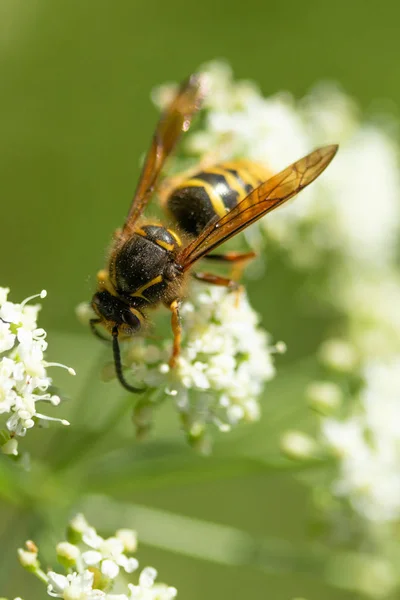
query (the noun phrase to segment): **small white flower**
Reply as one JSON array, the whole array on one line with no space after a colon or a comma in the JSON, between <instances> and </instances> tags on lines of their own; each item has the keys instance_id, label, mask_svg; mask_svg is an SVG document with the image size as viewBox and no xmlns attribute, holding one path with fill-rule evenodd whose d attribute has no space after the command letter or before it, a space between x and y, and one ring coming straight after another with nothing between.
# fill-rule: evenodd
<instances>
[{"instance_id":1,"label":"small white flower","mask_svg":"<svg viewBox=\"0 0 400 600\"><path fill-rule=\"evenodd\" d=\"M68 542L59 542L56 547L57 556L63 558L67 559L69 561L76 562L80 555L80 551L78 547Z\"/></svg>"},{"instance_id":2,"label":"small white flower","mask_svg":"<svg viewBox=\"0 0 400 600\"><path fill-rule=\"evenodd\" d=\"M318 355L319 358L322 363L329 368L335 371L349 373L353 371L357 365L358 361L357 351L352 344L344 340L337 338L329 338L323 342L319 350Z\"/></svg>"},{"instance_id":3,"label":"small white flower","mask_svg":"<svg viewBox=\"0 0 400 600\"><path fill-rule=\"evenodd\" d=\"M36 568L38 564L37 551L33 551L26 549L18 548L18 557L20 562L23 567L27 568L32 569Z\"/></svg>"},{"instance_id":4,"label":"small white flower","mask_svg":"<svg viewBox=\"0 0 400 600\"><path fill-rule=\"evenodd\" d=\"M74 532L79 534L82 535L87 532L90 528L90 526L85 518L83 514L79 513L73 518L72 518L69 524L70 529Z\"/></svg>"},{"instance_id":5,"label":"small white flower","mask_svg":"<svg viewBox=\"0 0 400 600\"><path fill-rule=\"evenodd\" d=\"M10 324L2 321L0 321L0 353L6 352L6 351L11 349L14 345L15 341L15 334L11 333Z\"/></svg>"},{"instance_id":6,"label":"small white flower","mask_svg":"<svg viewBox=\"0 0 400 600\"><path fill-rule=\"evenodd\" d=\"M17 456L18 454L18 441L16 438L12 438L9 440L1 446L1 451L5 454Z\"/></svg>"},{"instance_id":7,"label":"small white flower","mask_svg":"<svg viewBox=\"0 0 400 600\"><path fill-rule=\"evenodd\" d=\"M129 529L119 529L116 533L116 537L123 543L124 551L127 552L132 553L136 551L138 542L137 541L137 536L136 531Z\"/></svg>"},{"instance_id":8,"label":"small white flower","mask_svg":"<svg viewBox=\"0 0 400 600\"><path fill-rule=\"evenodd\" d=\"M315 458L318 454L318 446L314 439L307 435L299 431L288 431L282 436L280 445L282 452L292 459L297 460L301 460Z\"/></svg>"},{"instance_id":9,"label":"small white flower","mask_svg":"<svg viewBox=\"0 0 400 600\"><path fill-rule=\"evenodd\" d=\"M99 590L93 590L92 586L93 586L94 575L89 571L84 571L82 574L74 573L64 576L51 571L47 574L49 583L47 590L48 594L53 597L60 598L64 600L95 600L106 597L105 593Z\"/></svg>"},{"instance_id":10,"label":"small white flower","mask_svg":"<svg viewBox=\"0 0 400 600\"><path fill-rule=\"evenodd\" d=\"M337 409L341 404L343 397L342 391L338 385L328 381L314 381L306 388L306 395L310 406L314 409L323 413L329 413Z\"/></svg>"},{"instance_id":11,"label":"small white flower","mask_svg":"<svg viewBox=\"0 0 400 600\"><path fill-rule=\"evenodd\" d=\"M36 296L26 299L20 304L15 304L7 300L8 289L0 287L0 354L4 354L0 357L0 414L9 414L6 425L11 436L24 436L27 430L33 427L38 420L57 421L69 425L65 420L47 416L38 411L38 402L49 402L56 406L60 401L59 397L47 392L52 382L47 373L47 367L58 364L45 362L44 353L47 348L46 333L44 329L37 327L37 318L40 307L26 304ZM43 298L47 295L44 290L38 297ZM12 454L18 447L15 443ZM67 369L70 373L74 374L73 369ZM62 365L56 365L66 368Z\"/></svg>"},{"instance_id":12,"label":"small white flower","mask_svg":"<svg viewBox=\"0 0 400 600\"><path fill-rule=\"evenodd\" d=\"M155 584L155 580L157 576L157 570L151 567L144 568L139 577L139 581L138 585L129 584L130 596L128 597L132 600L173 600L177 594L176 588L167 586L164 584Z\"/></svg>"},{"instance_id":13,"label":"small white flower","mask_svg":"<svg viewBox=\"0 0 400 600\"><path fill-rule=\"evenodd\" d=\"M124 554L125 548L124 542L120 539L116 537L112 537L105 539L98 535L93 528L89 528L83 535L83 542L89 547L93 549L82 553L82 560L86 566L98 566L106 577L110 579L115 579L119 573L120 567L124 569L126 573L131 573L137 569L138 565L138 561L132 557L128 557Z\"/></svg>"}]
</instances>

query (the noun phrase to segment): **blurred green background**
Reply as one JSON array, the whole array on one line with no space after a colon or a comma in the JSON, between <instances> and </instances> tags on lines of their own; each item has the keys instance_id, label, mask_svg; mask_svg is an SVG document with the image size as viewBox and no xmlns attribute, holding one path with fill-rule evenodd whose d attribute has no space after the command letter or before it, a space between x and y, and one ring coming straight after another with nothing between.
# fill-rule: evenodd
<instances>
[{"instance_id":1,"label":"blurred green background","mask_svg":"<svg viewBox=\"0 0 400 600\"><path fill-rule=\"evenodd\" d=\"M134 189L140 157L148 145L157 114L149 99L150 89L166 81L179 81L208 59L224 57L232 64L237 77L257 80L266 95L285 88L300 97L318 80L336 80L367 109L378 100L396 112L400 101L400 82L398 74L400 3L390 0L379 4L372 0L283 2L263 0L220 2L105 0L0 0L1 129L0 162L2 233L0 240L2 285L10 286L14 302L46 287L48 293L40 324L50 331L50 357L75 366L79 375L72 384L68 377L55 378L72 397L65 416L81 420L79 432L32 432L31 448L34 455L56 454L77 435L79 444L85 434L85 419L100 413L104 418L120 396L118 386L95 384L95 391L83 381L89 369L99 370L105 351L77 324L73 307L93 294L95 272L101 267L112 231L121 224ZM279 426L303 426L306 411L302 404L301 389L315 372L312 354L327 328L336 324L332 315L312 313L301 305L293 309L293 300L303 287L301 276L285 272L278 258L272 257L263 284L249 284L251 300L262 314L266 328L289 345L288 355L278 360L279 376L268 388L266 413L261 423L217 442L214 457L199 460L183 443L174 415L166 406L158 420L161 424L149 441L137 448L129 422L120 434L126 445L119 464L124 464L125 483L101 489L102 467L109 476L113 463L101 465L101 453L113 450L114 439L98 446L86 468L91 476L98 468L96 483L89 491L105 491L113 498L238 528L255 536L278 537L298 544L308 539L309 495L294 474L264 471L256 459L276 450ZM138 559L159 568L160 578L177 587L182 600L266 598L281 600L298 596L331 600L354 597L351 592L329 587L317 573L283 572L254 569L251 565L228 565L167 551L168 543L151 543L151 535L146 535ZM40 468L38 490L45 489L32 514L30 502L21 502L7 489L15 477L6 466L2 483L0 593L32 599L45 597L16 563L13 552L28 536L38 538L43 527L50 542L61 538L66 515L80 505L80 494L87 484L72 478L75 494L49 493L51 477ZM136 526L141 535L141 523L132 516L132 522L114 520L113 526ZM81 410L76 403L90 394L94 401ZM101 530L101 512L86 515ZM249 464L243 462L240 453L253 458Z\"/></svg>"}]
</instances>

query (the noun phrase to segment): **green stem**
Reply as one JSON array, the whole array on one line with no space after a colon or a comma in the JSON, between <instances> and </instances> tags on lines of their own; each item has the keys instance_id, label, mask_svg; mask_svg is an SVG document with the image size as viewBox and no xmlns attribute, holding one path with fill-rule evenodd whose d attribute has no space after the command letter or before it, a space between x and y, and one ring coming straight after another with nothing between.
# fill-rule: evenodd
<instances>
[{"instance_id":1,"label":"green stem","mask_svg":"<svg viewBox=\"0 0 400 600\"><path fill-rule=\"evenodd\" d=\"M48 584L48 578L45 572L39 568L34 571L34 576L35 574L38 578L39 579L45 583Z\"/></svg>"}]
</instances>

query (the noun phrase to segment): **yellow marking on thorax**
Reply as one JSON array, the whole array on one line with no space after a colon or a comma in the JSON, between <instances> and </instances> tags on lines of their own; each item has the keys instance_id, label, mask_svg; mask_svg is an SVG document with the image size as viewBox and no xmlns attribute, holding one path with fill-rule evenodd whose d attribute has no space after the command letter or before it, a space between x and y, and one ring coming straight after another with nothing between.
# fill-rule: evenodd
<instances>
[{"instance_id":1,"label":"yellow marking on thorax","mask_svg":"<svg viewBox=\"0 0 400 600\"><path fill-rule=\"evenodd\" d=\"M159 246L170 252L174 249L174 244L169 243L163 240L159 239L155 238L157 239L150 240L152 241ZM140 228L139 228L135 230L135 234L136 233L141 236L147 238L149 234L144 229ZM179 238L176 238L178 237L174 235L174 233L169 230L168 230L173 236L176 240L179 246L180 245L181 245Z\"/></svg>"},{"instance_id":2,"label":"yellow marking on thorax","mask_svg":"<svg viewBox=\"0 0 400 600\"><path fill-rule=\"evenodd\" d=\"M217 215L221 217L225 216L227 210L221 198L217 193L212 185L200 179L193 178L184 182L175 189L182 189L188 187L198 187L203 188L206 192L214 210Z\"/></svg>"},{"instance_id":3,"label":"yellow marking on thorax","mask_svg":"<svg viewBox=\"0 0 400 600\"><path fill-rule=\"evenodd\" d=\"M174 248L174 244L171 244L162 240L157 239L153 241L161 247L167 250L168 251L172 251Z\"/></svg>"},{"instance_id":4,"label":"yellow marking on thorax","mask_svg":"<svg viewBox=\"0 0 400 600\"><path fill-rule=\"evenodd\" d=\"M116 296L117 294L115 289L110 280L109 274L106 270L102 269L103 270L98 271L97 276L96 275L99 291L106 291L110 293L111 295Z\"/></svg>"},{"instance_id":5,"label":"yellow marking on thorax","mask_svg":"<svg viewBox=\"0 0 400 600\"><path fill-rule=\"evenodd\" d=\"M136 230L135 228L135 233L143 237L147 237L148 236L148 232L147 232L141 228L137 228Z\"/></svg>"},{"instance_id":6,"label":"yellow marking on thorax","mask_svg":"<svg viewBox=\"0 0 400 600\"><path fill-rule=\"evenodd\" d=\"M178 246L181 246L182 244L181 240L177 233L171 229L167 229L167 230L172 236L175 240Z\"/></svg>"},{"instance_id":7,"label":"yellow marking on thorax","mask_svg":"<svg viewBox=\"0 0 400 600\"><path fill-rule=\"evenodd\" d=\"M211 174L220 175L224 177L229 188L237 192L239 196L238 202L242 199L247 195L244 187L243 187L235 176L222 166L220 167L213 167L205 170L205 172Z\"/></svg>"},{"instance_id":8,"label":"yellow marking on thorax","mask_svg":"<svg viewBox=\"0 0 400 600\"><path fill-rule=\"evenodd\" d=\"M148 300L143 294L144 290L145 291L154 285L161 282L163 278L161 275L159 275L148 282L140 288L130 295L132 296L130 297L138 297L148 301Z\"/></svg>"}]
</instances>

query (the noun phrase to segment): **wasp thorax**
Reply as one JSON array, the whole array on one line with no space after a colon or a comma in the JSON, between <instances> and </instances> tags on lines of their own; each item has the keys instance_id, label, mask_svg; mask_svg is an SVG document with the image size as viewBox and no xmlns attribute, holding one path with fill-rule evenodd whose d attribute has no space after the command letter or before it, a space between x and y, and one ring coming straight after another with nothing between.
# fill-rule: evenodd
<instances>
[{"instance_id":1,"label":"wasp thorax","mask_svg":"<svg viewBox=\"0 0 400 600\"><path fill-rule=\"evenodd\" d=\"M101 319L108 322L113 326L122 327L125 334L131 334L139 330L141 326L141 314L135 309L134 309L116 297L112 295L107 291L102 291L94 294L92 301L92 307Z\"/></svg>"},{"instance_id":2,"label":"wasp thorax","mask_svg":"<svg viewBox=\"0 0 400 600\"><path fill-rule=\"evenodd\" d=\"M132 235L118 250L112 258L109 268L113 284L118 295L126 297L134 300L135 307L153 304L163 301L170 282L176 279L178 275L176 268L175 257L181 242L176 234L162 226L149 224L137 228Z\"/></svg>"}]
</instances>

